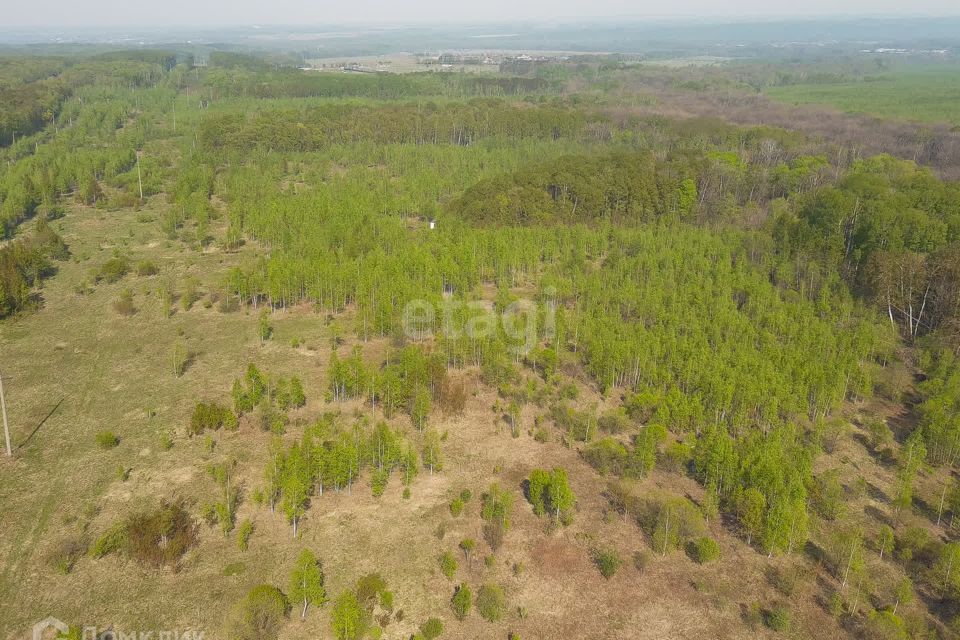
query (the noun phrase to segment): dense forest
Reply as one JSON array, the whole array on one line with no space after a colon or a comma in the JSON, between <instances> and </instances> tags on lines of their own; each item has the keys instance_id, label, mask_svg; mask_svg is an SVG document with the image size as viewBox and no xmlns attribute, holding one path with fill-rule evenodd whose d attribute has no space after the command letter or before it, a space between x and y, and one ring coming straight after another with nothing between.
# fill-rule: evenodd
<instances>
[{"instance_id":1,"label":"dense forest","mask_svg":"<svg viewBox=\"0 0 960 640\"><path fill-rule=\"evenodd\" d=\"M443 599L456 623L431 616L405 637L429 638L477 613L488 624L526 625L525 605L507 605L506 578L467 582L505 563L514 582L523 581L522 559L504 553L529 510L546 537L622 517L632 540L660 558L682 549L697 566L715 562L738 543L757 562L797 562L816 575L801 598L741 616L779 632L789 629L790 606L833 618L854 638L950 637L960 626L960 571L955 570L960 489L953 477L960 447L960 186L913 159L850 153L841 142L781 128L629 112L638 84L670 75L591 55L531 71L507 64L499 73L340 74L281 67L250 56L218 52L201 68L188 56L159 51L0 60L0 223L0 319L24 332L44 313L49 288L70 271L71 285L53 291L81 300L109 290L114 323L149 322L177 333L159 379L187 380L189 395L124 412L120 423L179 407L186 417L157 449L192 455L180 463L204 469L194 503L164 494L160 507L97 521L62 563L68 575L80 557L191 571L192 553L206 554L204 523L233 541L252 571L264 558L246 550L277 513L289 524L291 584L252 584L226 618L227 637L276 638L292 607L304 618L327 603L334 637L349 640L407 627L380 573L353 574L337 598L327 598L321 561L298 542L333 513L372 508L356 487L385 503L398 483L402 502L439 494L430 478L455 478L438 511L455 523L476 516L473 532L452 544L437 520ZM461 439L468 420L478 421L499 440L529 441L556 455L505 473L500 458ZM616 540L585 533L576 541L605 581L622 569ZM797 69L789 66L728 71L729 86L798 83ZM472 331L478 321L529 303L524 330ZM140 225L126 237L86 239L74 222L119 224L125 219ZM318 346L278 330L290 317L306 317L327 343ZM474 482L477 499L455 473L476 456L497 471ZM214 339L246 340L240 321L256 336L239 353L218 360ZM123 445L106 418L96 431L97 456ZM870 482L838 476L855 447ZM410 304L440 309L409 331ZM826 84L849 78L843 71L802 78ZM875 495L877 516L852 504ZM418 510L416 519L438 519L436 506ZM308 374L284 363L313 358ZM122 462L116 483L131 475Z\"/></svg>"}]
</instances>

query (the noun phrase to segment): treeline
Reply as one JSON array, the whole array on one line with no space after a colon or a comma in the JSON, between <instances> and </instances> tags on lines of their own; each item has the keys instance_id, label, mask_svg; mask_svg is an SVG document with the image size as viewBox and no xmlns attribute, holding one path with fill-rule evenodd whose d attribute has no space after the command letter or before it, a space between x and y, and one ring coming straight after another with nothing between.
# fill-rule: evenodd
<instances>
[{"instance_id":1,"label":"treeline","mask_svg":"<svg viewBox=\"0 0 960 640\"><path fill-rule=\"evenodd\" d=\"M148 86L157 82L163 74L176 64L176 57L168 52L115 52L78 60L25 58L5 59L0 64L0 102L5 106L0 112L0 146L8 145L49 125L55 125L61 118L60 110L64 102L79 88L85 86Z\"/></svg>"},{"instance_id":2,"label":"treeline","mask_svg":"<svg viewBox=\"0 0 960 640\"><path fill-rule=\"evenodd\" d=\"M518 107L499 99L476 99L459 103L388 104L373 106L345 103L309 107L296 111L264 110L249 117L235 112L203 120L197 138L206 149L268 150L299 152L320 150L329 145L364 142L383 144L445 144L468 145L487 138L522 139L530 138L547 139L576 136L582 132L588 119L584 113L559 106Z\"/></svg>"},{"instance_id":3,"label":"treeline","mask_svg":"<svg viewBox=\"0 0 960 640\"><path fill-rule=\"evenodd\" d=\"M268 63L230 54L216 53L211 55L211 64L230 70L225 73L212 68L205 76L204 83L213 90L215 98L235 96L261 98L365 98L381 100L395 100L428 96L464 98L479 97L514 96L555 91L556 85L545 80L517 77L487 76L476 74L435 73L427 72L404 74L381 73L371 74L352 74L305 72L298 69L282 69L267 71Z\"/></svg>"}]
</instances>

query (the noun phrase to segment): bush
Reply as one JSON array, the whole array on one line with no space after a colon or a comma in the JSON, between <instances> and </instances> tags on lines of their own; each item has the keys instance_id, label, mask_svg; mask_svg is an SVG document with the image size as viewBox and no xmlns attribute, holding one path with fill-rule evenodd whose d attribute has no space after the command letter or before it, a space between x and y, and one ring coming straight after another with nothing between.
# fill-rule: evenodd
<instances>
[{"instance_id":1,"label":"bush","mask_svg":"<svg viewBox=\"0 0 960 640\"><path fill-rule=\"evenodd\" d=\"M621 564L621 560L619 554L613 549L601 550L597 549L592 552L592 558L594 563L604 578L609 579L617 572Z\"/></svg>"},{"instance_id":2,"label":"bush","mask_svg":"<svg viewBox=\"0 0 960 640\"><path fill-rule=\"evenodd\" d=\"M113 308L115 312L123 316L131 316L135 314L137 310L134 304L132 291L128 289L124 289L113 303Z\"/></svg>"},{"instance_id":3,"label":"bush","mask_svg":"<svg viewBox=\"0 0 960 640\"><path fill-rule=\"evenodd\" d=\"M437 618L430 618L420 626L420 633L424 640L433 640L443 634L444 626L441 620Z\"/></svg>"},{"instance_id":4,"label":"bush","mask_svg":"<svg viewBox=\"0 0 960 640\"><path fill-rule=\"evenodd\" d=\"M235 640L271 640L277 638L291 607L286 598L279 589L270 585L259 585L251 589L246 596L234 609L227 622L225 636Z\"/></svg>"},{"instance_id":5,"label":"bush","mask_svg":"<svg viewBox=\"0 0 960 640\"><path fill-rule=\"evenodd\" d=\"M153 261L144 259L137 263L136 270L137 276L152 276L157 274L160 271Z\"/></svg>"},{"instance_id":6,"label":"bush","mask_svg":"<svg viewBox=\"0 0 960 640\"><path fill-rule=\"evenodd\" d=\"M254 530L254 525L248 520L244 520L237 529L237 540L238 548L242 551L246 551L249 546L249 542Z\"/></svg>"},{"instance_id":7,"label":"bush","mask_svg":"<svg viewBox=\"0 0 960 640\"><path fill-rule=\"evenodd\" d=\"M110 554L123 550L127 545L127 531L126 524L121 522L114 525L96 540L93 546L90 550L90 554L93 558L98 559Z\"/></svg>"},{"instance_id":8,"label":"bush","mask_svg":"<svg viewBox=\"0 0 960 640\"><path fill-rule=\"evenodd\" d=\"M371 483L372 495L375 497L381 497L385 490L389 480L390 474L388 469L384 468L385 469L375 469L371 475Z\"/></svg>"},{"instance_id":9,"label":"bush","mask_svg":"<svg viewBox=\"0 0 960 640\"><path fill-rule=\"evenodd\" d=\"M792 596L800 577L796 568L792 567L777 568L771 567L766 574L769 582L778 592L787 597Z\"/></svg>"},{"instance_id":10,"label":"bush","mask_svg":"<svg viewBox=\"0 0 960 640\"><path fill-rule=\"evenodd\" d=\"M95 437L96 443L101 449L108 450L114 448L119 445L120 440L116 434L108 429L97 433Z\"/></svg>"},{"instance_id":11,"label":"bush","mask_svg":"<svg viewBox=\"0 0 960 640\"><path fill-rule=\"evenodd\" d=\"M476 600L476 604L478 612L483 618L489 622L496 622L500 620L506 605L505 598L502 588L498 585L492 584L485 584L479 589Z\"/></svg>"},{"instance_id":12,"label":"bush","mask_svg":"<svg viewBox=\"0 0 960 640\"><path fill-rule=\"evenodd\" d=\"M717 560L720 556L720 548L718 543L713 539L707 536L704 536L691 541L687 544L687 553L691 559L700 564L705 564Z\"/></svg>"},{"instance_id":13,"label":"bush","mask_svg":"<svg viewBox=\"0 0 960 640\"><path fill-rule=\"evenodd\" d=\"M455 591L451 601L451 606L457 619L461 621L466 618L472 605L472 593L468 585L462 583Z\"/></svg>"},{"instance_id":14,"label":"bush","mask_svg":"<svg viewBox=\"0 0 960 640\"><path fill-rule=\"evenodd\" d=\"M193 519L180 503L162 502L160 507L151 512L143 512L132 515L126 522L126 546L128 554L134 559L144 564L173 567L186 552L197 541L197 528Z\"/></svg>"},{"instance_id":15,"label":"bush","mask_svg":"<svg viewBox=\"0 0 960 640\"><path fill-rule=\"evenodd\" d=\"M448 579L452 579L458 567L458 563L453 554L448 551L440 555L439 562L441 571Z\"/></svg>"},{"instance_id":16,"label":"bush","mask_svg":"<svg viewBox=\"0 0 960 640\"><path fill-rule=\"evenodd\" d=\"M790 611L788 607L784 605L778 605L765 612L763 619L765 625L772 630L779 632L785 632L789 630L790 626Z\"/></svg>"},{"instance_id":17,"label":"bush","mask_svg":"<svg viewBox=\"0 0 960 640\"><path fill-rule=\"evenodd\" d=\"M97 274L97 280L103 280L109 283L115 283L124 277L130 271L130 265L128 260L124 257L117 256L109 259L101 266Z\"/></svg>"},{"instance_id":18,"label":"bush","mask_svg":"<svg viewBox=\"0 0 960 640\"><path fill-rule=\"evenodd\" d=\"M602 475L611 474L619 476L623 474L627 464L628 452L625 446L612 438L604 438L590 445L584 449L582 454L587 463Z\"/></svg>"},{"instance_id":19,"label":"bush","mask_svg":"<svg viewBox=\"0 0 960 640\"><path fill-rule=\"evenodd\" d=\"M459 517L463 512L464 508L464 504L463 500L458 497L451 501L449 508L451 515L455 517Z\"/></svg>"},{"instance_id":20,"label":"bush","mask_svg":"<svg viewBox=\"0 0 960 640\"><path fill-rule=\"evenodd\" d=\"M357 583L356 590L356 595L361 604L370 605L376 601L379 595L385 591L387 586L385 581L379 573L370 573L360 578Z\"/></svg>"},{"instance_id":21,"label":"bush","mask_svg":"<svg viewBox=\"0 0 960 640\"><path fill-rule=\"evenodd\" d=\"M218 430L223 427L230 431L238 428L238 421L234 413L228 408L213 402L208 403L200 402L195 407L188 430L190 436L202 434L205 430Z\"/></svg>"}]
</instances>

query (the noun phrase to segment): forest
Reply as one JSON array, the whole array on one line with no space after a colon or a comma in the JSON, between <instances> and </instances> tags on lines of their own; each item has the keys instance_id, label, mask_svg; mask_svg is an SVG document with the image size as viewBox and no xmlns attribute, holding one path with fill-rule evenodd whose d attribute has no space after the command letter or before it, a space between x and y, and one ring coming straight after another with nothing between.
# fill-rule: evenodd
<instances>
[{"instance_id":1,"label":"forest","mask_svg":"<svg viewBox=\"0 0 960 640\"><path fill-rule=\"evenodd\" d=\"M229 639L334 638L544 637L590 627L593 638L617 637L642 623L657 592L681 609L654 613L658 624L686 615L700 620L688 637L953 638L960 632L959 483L954 477L960 454L960 188L936 158L854 146L811 130L688 113L649 113L651 86L661 108L675 91L707 102L715 92L860 82L872 63L730 65L717 71L632 65L607 54L500 67L494 72L345 73L299 69L256 56L218 50L201 66L186 52L138 50L75 57L13 56L0 60L0 347L13 358L17 452L0 504L38 511L17 488L38 486L46 497L37 533L5 520L0 532L17 541L0 574L0 595L12 596L19 576L28 598L60 579L74 637L87 624L129 626L134 606L112 587L82 588L120 570L148 608L165 599L181 609L156 619ZM504 318L522 304L534 336L500 325L476 332L481 319ZM64 363L69 392L51 393L48 358ZM410 332L411 304L437 309ZM46 486L39 470L55 461L64 479ZM0 627L9 632L36 613L34 606ZM55 395L67 397L60 415L43 404ZM573 583L590 592L582 602L567 592Z\"/></svg>"}]
</instances>

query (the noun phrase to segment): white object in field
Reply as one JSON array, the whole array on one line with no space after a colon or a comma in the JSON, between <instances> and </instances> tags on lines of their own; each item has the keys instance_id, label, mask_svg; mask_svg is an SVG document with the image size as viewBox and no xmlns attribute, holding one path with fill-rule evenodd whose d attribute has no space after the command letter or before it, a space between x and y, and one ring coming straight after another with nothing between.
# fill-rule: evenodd
<instances>
[{"instance_id":1,"label":"white object in field","mask_svg":"<svg viewBox=\"0 0 960 640\"><path fill-rule=\"evenodd\" d=\"M430 220L429 224L429 228L432 230L435 229L436 223L434 220Z\"/></svg>"}]
</instances>

